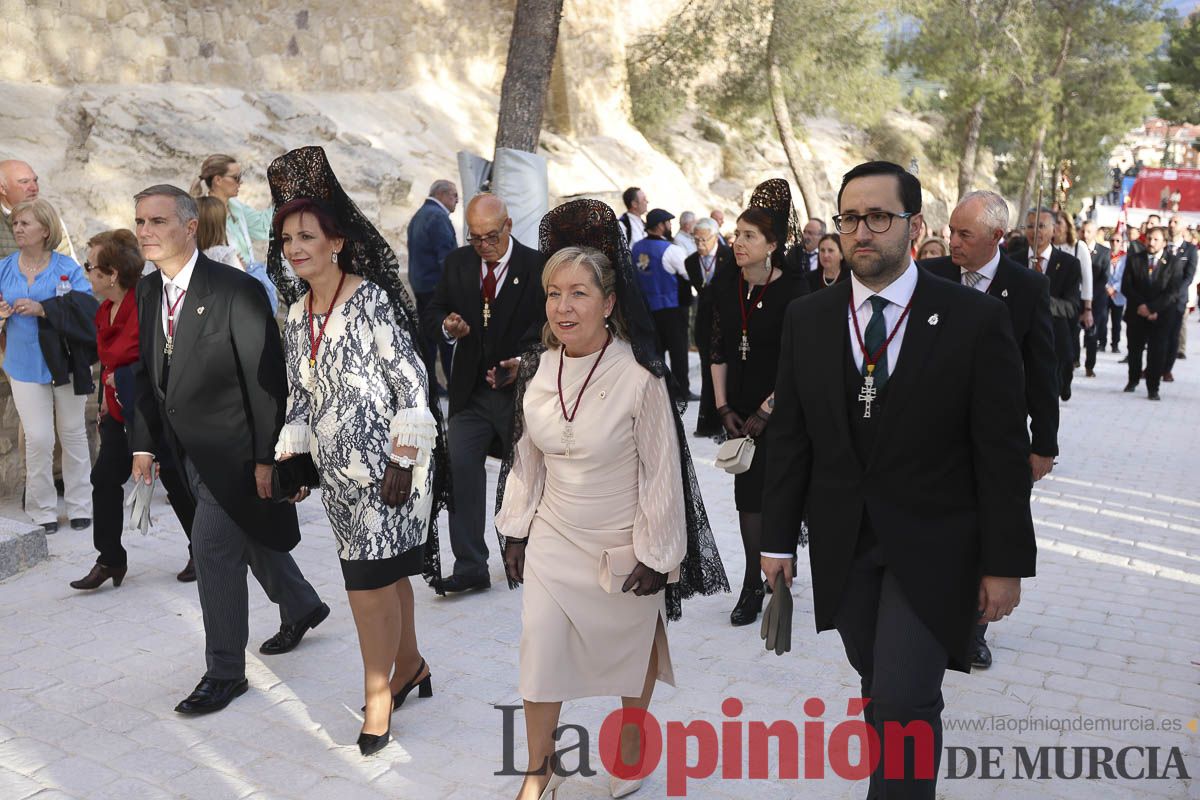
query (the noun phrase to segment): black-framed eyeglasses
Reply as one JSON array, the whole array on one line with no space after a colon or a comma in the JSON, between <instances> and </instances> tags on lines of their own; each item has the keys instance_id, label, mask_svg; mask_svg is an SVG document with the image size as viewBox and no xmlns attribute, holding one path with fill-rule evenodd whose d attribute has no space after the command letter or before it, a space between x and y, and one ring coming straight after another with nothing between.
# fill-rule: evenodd
<instances>
[{"instance_id":1,"label":"black-framed eyeglasses","mask_svg":"<svg viewBox=\"0 0 1200 800\"><path fill-rule=\"evenodd\" d=\"M854 233L857 229L860 221L865 221L868 230L874 233L881 234L887 232L891 227L895 218L908 219L914 216L914 212L895 213L882 211L876 211L864 215L854 214L841 214L833 216L833 222L836 229L839 233L848 235Z\"/></svg>"},{"instance_id":2,"label":"black-framed eyeglasses","mask_svg":"<svg viewBox=\"0 0 1200 800\"><path fill-rule=\"evenodd\" d=\"M81 266L86 273L90 273L94 269L96 269L98 265L94 265L89 262L85 260Z\"/></svg>"},{"instance_id":3,"label":"black-framed eyeglasses","mask_svg":"<svg viewBox=\"0 0 1200 800\"><path fill-rule=\"evenodd\" d=\"M498 244L500 237L500 232L494 232L481 236L470 236L466 237L466 242L473 246L478 246L482 245L491 246Z\"/></svg>"}]
</instances>

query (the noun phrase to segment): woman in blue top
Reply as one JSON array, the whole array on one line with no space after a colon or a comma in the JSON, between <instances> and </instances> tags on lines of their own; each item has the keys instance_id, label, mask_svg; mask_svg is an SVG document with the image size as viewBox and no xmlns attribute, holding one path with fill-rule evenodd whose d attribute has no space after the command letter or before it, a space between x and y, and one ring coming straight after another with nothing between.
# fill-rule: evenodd
<instances>
[{"instance_id":1,"label":"woman in blue top","mask_svg":"<svg viewBox=\"0 0 1200 800\"><path fill-rule=\"evenodd\" d=\"M39 318L46 316L42 303L60 293L75 291L91 294L90 284L80 266L72 259L54 251L63 237L58 214L46 200L38 199L17 204L11 215L14 237L19 249L0 261L0 322L6 341L3 369L10 381L14 401L25 433L26 477L25 512L50 533L57 531L58 508L52 468L56 426L61 448L66 510L73 529L86 529L91 523L90 451L85 427L84 410L88 394L78 395L69 377L63 385L55 386L39 342Z\"/></svg>"}]
</instances>

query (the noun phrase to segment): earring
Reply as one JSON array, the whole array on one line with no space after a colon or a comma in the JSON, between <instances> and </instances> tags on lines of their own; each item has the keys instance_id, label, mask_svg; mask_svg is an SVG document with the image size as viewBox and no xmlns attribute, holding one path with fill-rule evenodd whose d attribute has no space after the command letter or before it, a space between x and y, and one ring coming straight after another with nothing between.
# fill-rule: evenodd
<instances>
[{"instance_id":1,"label":"earring","mask_svg":"<svg viewBox=\"0 0 1200 800\"><path fill-rule=\"evenodd\" d=\"M338 262L338 253L339 252L335 251L331 253L331 262L335 264L339 263Z\"/></svg>"}]
</instances>

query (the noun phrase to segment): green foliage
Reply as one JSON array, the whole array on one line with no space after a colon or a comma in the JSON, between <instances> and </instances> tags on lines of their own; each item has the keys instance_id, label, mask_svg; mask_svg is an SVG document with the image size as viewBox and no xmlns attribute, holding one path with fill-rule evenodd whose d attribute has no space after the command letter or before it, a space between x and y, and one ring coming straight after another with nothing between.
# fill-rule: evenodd
<instances>
[{"instance_id":1,"label":"green foliage","mask_svg":"<svg viewBox=\"0 0 1200 800\"><path fill-rule=\"evenodd\" d=\"M1161 109L1164 116L1173 122L1200 124L1200 14L1194 14L1184 22L1175 22L1171 27L1167 56L1160 71L1160 80L1171 84L1171 88L1164 92L1164 102Z\"/></svg>"}]
</instances>

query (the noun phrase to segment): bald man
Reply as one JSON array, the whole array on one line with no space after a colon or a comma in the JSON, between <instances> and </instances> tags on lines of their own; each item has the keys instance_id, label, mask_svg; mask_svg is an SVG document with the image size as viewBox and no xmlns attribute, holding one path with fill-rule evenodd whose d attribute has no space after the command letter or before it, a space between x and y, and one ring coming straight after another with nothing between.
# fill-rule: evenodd
<instances>
[{"instance_id":1,"label":"bald man","mask_svg":"<svg viewBox=\"0 0 1200 800\"><path fill-rule=\"evenodd\" d=\"M39 179L32 167L24 161L10 159L0 161L0 259L18 250L13 234L11 216L12 209L19 203L37 198L40 192ZM64 222L62 228L63 234L62 239L56 251L71 258L76 259L75 251L70 241Z\"/></svg>"},{"instance_id":2,"label":"bald man","mask_svg":"<svg viewBox=\"0 0 1200 800\"><path fill-rule=\"evenodd\" d=\"M488 455L501 456L512 445L513 385L520 354L539 339L546 317L541 272L545 259L541 253L518 242L511 234L512 224L505 202L498 196L486 193L473 196L466 209L467 245L446 255L442 278L421 320L426 333L454 344L454 354L449 381L448 438L455 508L449 517L450 538L455 558L453 574L441 582L446 593L491 587L485 538L486 494L485 462Z\"/></svg>"}]
</instances>

